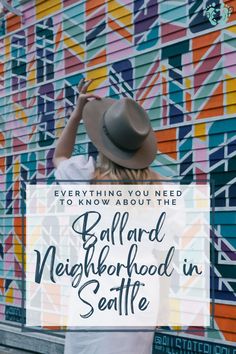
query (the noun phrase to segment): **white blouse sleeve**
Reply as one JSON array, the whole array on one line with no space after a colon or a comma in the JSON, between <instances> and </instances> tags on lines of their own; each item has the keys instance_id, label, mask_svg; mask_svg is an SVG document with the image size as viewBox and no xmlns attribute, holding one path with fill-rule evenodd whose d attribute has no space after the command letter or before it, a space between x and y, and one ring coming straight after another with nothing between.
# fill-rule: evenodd
<instances>
[{"instance_id":1,"label":"white blouse sleeve","mask_svg":"<svg viewBox=\"0 0 236 354\"><path fill-rule=\"evenodd\" d=\"M54 174L56 179L59 180L69 180L66 182L67 181L62 182L58 181L62 184L65 183L65 184L69 184L72 180L89 180L92 178L93 173L95 170L95 161L90 155L89 159L82 155L75 155L77 156L73 156L68 159L61 161L56 169ZM85 184L87 182L85 181L84 182L80 182Z\"/></svg>"}]
</instances>

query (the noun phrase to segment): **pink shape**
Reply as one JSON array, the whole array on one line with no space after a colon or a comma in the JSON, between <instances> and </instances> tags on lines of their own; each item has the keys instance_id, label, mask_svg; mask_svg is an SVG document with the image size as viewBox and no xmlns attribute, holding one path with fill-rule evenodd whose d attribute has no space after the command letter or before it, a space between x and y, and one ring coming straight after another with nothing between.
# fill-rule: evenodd
<instances>
[{"instance_id":1,"label":"pink shape","mask_svg":"<svg viewBox=\"0 0 236 354\"><path fill-rule=\"evenodd\" d=\"M86 31L90 31L92 29L96 26L98 25L98 23L105 20L105 7L103 6L100 11L98 11L95 13L93 13L91 18L89 20L89 16L86 22Z\"/></svg>"},{"instance_id":2,"label":"pink shape","mask_svg":"<svg viewBox=\"0 0 236 354\"><path fill-rule=\"evenodd\" d=\"M5 305L0 305L0 319L2 322L5 318Z\"/></svg>"},{"instance_id":3,"label":"pink shape","mask_svg":"<svg viewBox=\"0 0 236 354\"><path fill-rule=\"evenodd\" d=\"M161 35L162 43L164 43L186 36L186 29L181 27L180 26L169 23L161 23Z\"/></svg>"},{"instance_id":4,"label":"pink shape","mask_svg":"<svg viewBox=\"0 0 236 354\"><path fill-rule=\"evenodd\" d=\"M107 41L109 44L109 46L107 46L107 58L108 62L116 62L121 59L125 59L127 57L132 57L134 52L133 45L132 47L131 43L124 38L119 35L120 34L114 31L112 31L108 33L107 37Z\"/></svg>"},{"instance_id":5,"label":"pink shape","mask_svg":"<svg viewBox=\"0 0 236 354\"><path fill-rule=\"evenodd\" d=\"M192 76L193 72L193 65L192 60L193 62L192 56L192 52L188 52L190 53L186 53L182 55L183 74L183 76Z\"/></svg>"},{"instance_id":6,"label":"pink shape","mask_svg":"<svg viewBox=\"0 0 236 354\"><path fill-rule=\"evenodd\" d=\"M63 6L64 8L78 2L78 0L63 0Z\"/></svg>"},{"instance_id":7,"label":"pink shape","mask_svg":"<svg viewBox=\"0 0 236 354\"><path fill-rule=\"evenodd\" d=\"M35 22L35 16L36 6L32 5L32 2L30 1L22 5L21 6L21 10L24 15L24 22L25 20L24 26L29 24Z\"/></svg>"},{"instance_id":8,"label":"pink shape","mask_svg":"<svg viewBox=\"0 0 236 354\"><path fill-rule=\"evenodd\" d=\"M195 93L196 93L199 87L203 84L206 79L211 73L221 58L221 44L217 43L214 47L213 49L204 60L200 66L195 73L194 78L194 87Z\"/></svg>"},{"instance_id":9,"label":"pink shape","mask_svg":"<svg viewBox=\"0 0 236 354\"><path fill-rule=\"evenodd\" d=\"M108 96L109 84L109 82L107 78L103 83L103 86L101 87L96 88L95 92L94 90L95 94L96 94L102 97L104 97Z\"/></svg>"},{"instance_id":10,"label":"pink shape","mask_svg":"<svg viewBox=\"0 0 236 354\"><path fill-rule=\"evenodd\" d=\"M206 143L204 140L204 142L200 140L196 136L194 143L194 160L203 171L207 171L208 167L208 160Z\"/></svg>"},{"instance_id":11,"label":"pink shape","mask_svg":"<svg viewBox=\"0 0 236 354\"><path fill-rule=\"evenodd\" d=\"M224 63L226 73L227 71L230 72L234 77L236 74L236 61L235 52L231 53L226 54L228 55L224 55Z\"/></svg>"},{"instance_id":12,"label":"pink shape","mask_svg":"<svg viewBox=\"0 0 236 354\"><path fill-rule=\"evenodd\" d=\"M69 74L75 72L77 72L84 69L84 62L83 62L76 56L72 54L69 50L65 48L64 50L65 56L65 74Z\"/></svg>"}]
</instances>

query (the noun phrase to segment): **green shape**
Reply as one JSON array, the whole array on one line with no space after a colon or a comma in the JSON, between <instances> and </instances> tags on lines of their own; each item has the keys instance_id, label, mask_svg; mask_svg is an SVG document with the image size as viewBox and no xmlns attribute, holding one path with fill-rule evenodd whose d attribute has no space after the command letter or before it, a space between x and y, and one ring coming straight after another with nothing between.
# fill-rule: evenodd
<instances>
[{"instance_id":1,"label":"green shape","mask_svg":"<svg viewBox=\"0 0 236 354\"><path fill-rule=\"evenodd\" d=\"M147 76L147 72L150 71L150 67L152 67L157 60L158 60L160 51L156 50L151 52L142 54L134 56L134 70L135 84L135 88L138 88L142 82L145 76L146 77ZM158 67L156 71L157 72L158 71Z\"/></svg>"},{"instance_id":2,"label":"green shape","mask_svg":"<svg viewBox=\"0 0 236 354\"><path fill-rule=\"evenodd\" d=\"M211 75L208 76L207 81L212 81L210 82L204 83L196 96L194 102L194 110L198 111L201 106L206 102L208 97L209 97L209 93L210 93L215 90L216 86L220 80L221 82L223 78L223 71L221 67L220 70L213 70Z\"/></svg>"},{"instance_id":3,"label":"green shape","mask_svg":"<svg viewBox=\"0 0 236 354\"><path fill-rule=\"evenodd\" d=\"M84 40L84 34L85 32L83 28L79 25L75 26L73 22L68 19L65 21L63 21L63 29L64 33L65 33L71 38L75 39L78 43L82 43Z\"/></svg>"},{"instance_id":4,"label":"green shape","mask_svg":"<svg viewBox=\"0 0 236 354\"><path fill-rule=\"evenodd\" d=\"M94 57L99 53L100 49L104 47L106 43L106 34L104 34L100 36L91 42L93 43L87 46L87 50L86 55L87 53L87 58L85 59L89 60Z\"/></svg>"},{"instance_id":5,"label":"green shape","mask_svg":"<svg viewBox=\"0 0 236 354\"><path fill-rule=\"evenodd\" d=\"M235 48L236 48L236 38L231 36L226 33L224 33L224 41L222 42L227 43L227 45L231 46Z\"/></svg>"}]
</instances>

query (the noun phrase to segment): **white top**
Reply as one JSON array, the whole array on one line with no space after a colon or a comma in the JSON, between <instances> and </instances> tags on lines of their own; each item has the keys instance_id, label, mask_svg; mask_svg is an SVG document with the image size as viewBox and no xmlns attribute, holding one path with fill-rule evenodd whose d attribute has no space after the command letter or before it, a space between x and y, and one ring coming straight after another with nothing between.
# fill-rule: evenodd
<instances>
[{"instance_id":1,"label":"white top","mask_svg":"<svg viewBox=\"0 0 236 354\"><path fill-rule=\"evenodd\" d=\"M61 161L54 174L55 174L56 179L62 180L68 180L68 182L61 182L61 184L71 183L71 180L90 180L95 169L95 161L90 155L89 159L82 155L75 155L77 156L73 156L66 160ZM86 184L86 182L82 182L80 183Z\"/></svg>"},{"instance_id":2,"label":"white top","mask_svg":"<svg viewBox=\"0 0 236 354\"><path fill-rule=\"evenodd\" d=\"M152 332L76 332L66 332L65 345L64 354L152 354L152 346L154 335L154 328ZM68 179L68 182L59 182L62 184L74 183L78 184L80 182L70 182L69 180L77 179L90 180L95 169L95 161L91 156L88 160L84 156L80 155L78 156L73 156L66 160L61 161L55 172L56 179ZM80 183L84 184L87 182L82 182Z\"/></svg>"}]
</instances>

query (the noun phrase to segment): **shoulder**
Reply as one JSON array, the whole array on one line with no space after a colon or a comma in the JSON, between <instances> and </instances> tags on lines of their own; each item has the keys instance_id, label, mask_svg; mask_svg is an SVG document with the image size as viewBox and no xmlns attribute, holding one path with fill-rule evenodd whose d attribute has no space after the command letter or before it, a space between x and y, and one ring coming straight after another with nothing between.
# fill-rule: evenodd
<instances>
[{"instance_id":1,"label":"shoulder","mask_svg":"<svg viewBox=\"0 0 236 354\"><path fill-rule=\"evenodd\" d=\"M83 155L77 155L69 158L70 159L65 159L60 162L55 170L55 175L56 179L69 179L67 180L76 179L91 179L93 173L95 169L95 161L91 156L88 158Z\"/></svg>"},{"instance_id":2,"label":"shoulder","mask_svg":"<svg viewBox=\"0 0 236 354\"><path fill-rule=\"evenodd\" d=\"M156 180L160 180L162 181L159 183L164 184L167 182L170 182L171 180L171 178L160 174L151 168L150 169L151 178Z\"/></svg>"},{"instance_id":3,"label":"shoulder","mask_svg":"<svg viewBox=\"0 0 236 354\"><path fill-rule=\"evenodd\" d=\"M62 168L71 167L73 166L78 167L82 169L87 169L95 166L95 160L90 155L88 158L84 155L74 155L76 156L71 156L70 158L62 160L59 164L57 168L57 169Z\"/></svg>"}]
</instances>

